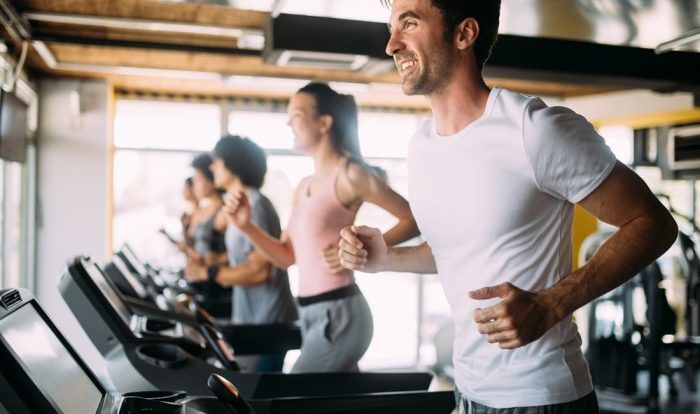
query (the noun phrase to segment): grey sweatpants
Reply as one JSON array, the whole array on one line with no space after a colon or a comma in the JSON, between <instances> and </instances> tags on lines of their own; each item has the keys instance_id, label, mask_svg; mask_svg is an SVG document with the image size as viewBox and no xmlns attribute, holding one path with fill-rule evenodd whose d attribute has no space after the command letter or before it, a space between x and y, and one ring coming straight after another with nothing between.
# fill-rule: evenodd
<instances>
[{"instance_id":1,"label":"grey sweatpants","mask_svg":"<svg viewBox=\"0 0 700 414\"><path fill-rule=\"evenodd\" d=\"M292 369L292 373L314 372L359 371L357 363L369 346L373 333L373 322L370 308L361 292L352 296L335 300L325 301L299 307L302 338L301 354Z\"/></svg>"},{"instance_id":2,"label":"grey sweatpants","mask_svg":"<svg viewBox=\"0 0 700 414\"><path fill-rule=\"evenodd\" d=\"M455 396L458 406L460 414L599 414L597 398L595 392L591 392L585 396L573 401L565 403L541 406L503 408L501 409L489 407L469 400L462 397L459 391L455 390Z\"/></svg>"}]
</instances>

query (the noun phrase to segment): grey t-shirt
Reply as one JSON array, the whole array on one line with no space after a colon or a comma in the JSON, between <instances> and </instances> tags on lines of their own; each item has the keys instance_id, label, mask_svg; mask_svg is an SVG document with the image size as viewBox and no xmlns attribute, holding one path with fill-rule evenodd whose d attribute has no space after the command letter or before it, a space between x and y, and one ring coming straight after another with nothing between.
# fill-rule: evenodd
<instances>
[{"instance_id":1,"label":"grey t-shirt","mask_svg":"<svg viewBox=\"0 0 700 414\"><path fill-rule=\"evenodd\" d=\"M246 286L234 286L232 290L233 300L233 310L232 315L234 323L245 324L262 324L288 322L294 321L298 318L296 306L290 290L287 271L273 266L269 280L261 284ZM278 238L282 235L279 218L270 200L255 189L251 189L247 193L252 213L252 222L271 235ZM225 240L229 258L229 263L232 267L247 260L250 253L254 248L248 237L232 224L227 227Z\"/></svg>"}]
</instances>

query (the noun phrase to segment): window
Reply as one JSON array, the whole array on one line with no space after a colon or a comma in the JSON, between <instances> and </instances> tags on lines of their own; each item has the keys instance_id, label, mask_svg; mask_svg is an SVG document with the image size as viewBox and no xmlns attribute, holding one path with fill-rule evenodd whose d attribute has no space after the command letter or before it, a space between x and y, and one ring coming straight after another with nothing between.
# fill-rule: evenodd
<instances>
[{"instance_id":1,"label":"window","mask_svg":"<svg viewBox=\"0 0 700 414\"><path fill-rule=\"evenodd\" d=\"M633 163L633 129L625 126L611 126L613 125L599 128L598 133L604 138L606 143L618 159L624 164L629 165Z\"/></svg>"},{"instance_id":2,"label":"window","mask_svg":"<svg viewBox=\"0 0 700 414\"><path fill-rule=\"evenodd\" d=\"M4 162L4 184L5 192L4 199L5 211L3 217L4 221L3 254L4 283L6 287L17 287L22 285L24 268L23 270L24 238L24 223L23 182L23 165L15 162Z\"/></svg>"},{"instance_id":3,"label":"window","mask_svg":"<svg viewBox=\"0 0 700 414\"><path fill-rule=\"evenodd\" d=\"M182 150L209 151L221 134L220 121L220 106L212 104L200 104L173 102L119 100L116 105L115 112L114 146L118 148L126 148Z\"/></svg>"},{"instance_id":4,"label":"window","mask_svg":"<svg viewBox=\"0 0 700 414\"><path fill-rule=\"evenodd\" d=\"M228 132L232 134L248 137L262 147L268 149L276 149L291 150L293 143L293 136L290 129L287 125L287 116L286 112L260 112L239 110L230 112L228 120Z\"/></svg>"},{"instance_id":5,"label":"window","mask_svg":"<svg viewBox=\"0 0 700 414\"><path fill-rule=\"evenodd\" d=\"M162 227L170 234L181 235L180 216L185 209L184 201L181 196L184 180L191 172L190 163L196 152L176 152L158 151L116 150L114 157L114 172L112 240L115 249L128 242L131 247L151 263L160 267L177 267L184 264L184 259L158 231Z\"/></svg>"},{"instance_id":6,"label":"window","mask_svg":"<svg viewBox=\"0 0 700 414\"><path fill-rule=\"evenodd\" d=\"M190 163L196 154L211 150L220 136L220 106L215 104L151 101L118 100L115 107L114 135L112 245L116 250L126 241L147 260L154 265L164 267L177 267L184 264L183 258L177 251L158 231L162 227L172 234L180 235L180 216L186 207L181 196L184 181L191 173Z\"/></svg>"},{"instance_id":7,"label":"window","mask_svg":"<svg viewBox=\"0 0 700 414\"><path fill-rule=\"evenodd\" d=\"M2 187L0 193L0 287L4 288L15 287L28 287L27 264L28 251L27 247L28 225L26 208L27 204L26 175L27 167L23 164L0 160L0 183Z\"/></svg>"},{"instance_id":8,"label":"window","mask_svg":"<svg viewBox=\"0 0 700 414\"><path fill-rule=\"evenodd\" d=\"M386 113L374 112L361 112L359 116L359 134L362 153L366 157L406 158L410 139L420 123L421 117L414 114Z\"/></svg>"},{"instance_id":9,"label":"window","mask_svg":"<svg viewBox=\"0 0 700 414\"><path fill-rule=\"evenodd\" d=\"M4 197L5 190L4 179L4 170L5 162L0 158L0 226L0 252L5 252L5 239L4 230L6 226L5 223L6 221L4 211L5 213L4 204L5 206ZM0 289L10 286L5 282L4 277L5 273L4 258L0 256Z\"/></svg>"}]
</instances>

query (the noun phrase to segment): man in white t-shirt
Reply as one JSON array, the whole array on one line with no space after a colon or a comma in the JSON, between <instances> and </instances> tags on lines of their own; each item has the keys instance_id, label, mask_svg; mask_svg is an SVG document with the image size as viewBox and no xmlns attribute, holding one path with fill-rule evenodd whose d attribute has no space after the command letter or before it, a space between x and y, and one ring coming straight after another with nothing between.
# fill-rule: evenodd
<instances>
[{"instance_id":1,"label":"man in white t-shirt","mask_svg":"<svg viewBox=\"0 0 700 414\"><path fill-rule=\"evenodd\" d=\"M541 100L485 85L481 72L497 36L500 0L394 0L391 5L390 34L386 52L395 59L406 95L426 95L434 116L420 127L411 140L408 159L410 205L426 242L416 247L387 248L379 230L359 225L342 229L339 256L344 267L369 272L388 270L439 274L455 323L454 360L457 390L463 407L475 413L505 412L550 413L595 413L598 409L588 367L580 349L581 340L571 316L576 309L628 280L671 246L678 231L673 219L636 174L618 161L586 119L563 107L547 107ZM571 272L571 229L574 204L578 204L601 220L620 228L583 268Z\"/></svg>"}]
</instances>

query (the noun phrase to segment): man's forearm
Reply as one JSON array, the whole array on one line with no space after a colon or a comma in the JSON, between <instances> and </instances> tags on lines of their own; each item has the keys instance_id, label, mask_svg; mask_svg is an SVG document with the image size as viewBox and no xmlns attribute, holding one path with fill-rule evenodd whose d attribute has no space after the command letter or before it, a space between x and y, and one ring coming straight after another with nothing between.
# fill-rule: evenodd
<instances>
[{"instance_id":1,"label":"man's forearm","mask_svg":"<svg viewBox=\"0 0 700 414\"><path fill-rule=\"evenodd\" d=\"M240 264L234 267L221 267L216 280L218 284L224 287L230 287L235 285L244 286L256 285L264 282L268 279L270 272L272 266L268 263L260 263L248 261Z\"/></svg>"},{"instance_id":2,"label":"man's forearm","mask_svg":"<svg viewBox=\"0 0 700 414\"><path fill-rule=\"evenodd\" d=\"M677 228L675 223L667 212L654 218L641 217L630 222L621 228L601 246L588 263L553 286L540 293L549 303L558 321L562 319L577 309L617 287L634 276L667 250L677 237Z\"/></svg>"},{"instance_id":3,"label":"man's forearm","mask_svg":"<svg viewBox=\"0 0 700 414\"><path fill-rule=\"evenodd\" d=\"M388 246L393 246L403 242L419 235L420 232L415 221L412 217L400 219L396 225L383 234L383 238Z\"/></svg>"},{"instance_id":4,"label":"man's forearm","mask_svg":"<svg viewBox=\"0 0 700 414\"><path fill-rule=\"evenodd\" d=\"M418 246L398 247L389 247L387 253L387 259L385 267L386 271L407 272L425 274L437 273L435 261L430 248L426 242Z\"/></svg>"}]
</instances>

